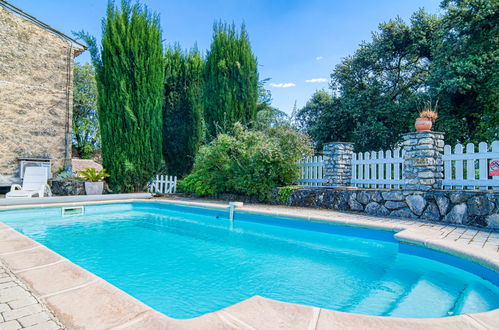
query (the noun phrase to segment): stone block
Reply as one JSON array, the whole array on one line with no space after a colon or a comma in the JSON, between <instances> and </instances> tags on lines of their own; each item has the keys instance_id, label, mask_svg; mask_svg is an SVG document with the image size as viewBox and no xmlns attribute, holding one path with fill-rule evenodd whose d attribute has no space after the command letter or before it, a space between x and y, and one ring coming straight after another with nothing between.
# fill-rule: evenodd
<instances>
[{"instance_id":1,"label":"stone block","mask_svg":"<svg viewBox=\"0 0 499 330\"><path fill-rule=\"evenodd\" d=\"M435 202L432 201L428 203L428 205L421 216L422 219L426 219L434 221L438 221L441 219L440 215L439 210Z\"/></svg>"},{"instance_id":2,"label":"stone block","mask_svg":"<svg viewBox=\"0 0 499 330\"><path fill-rule=\"evenodd\" d=\"M403 218L416 219L419 217L413 213L409 208L402 208L404 209L395 210L390 213L390 216L392 217Z\"/></svg>"},{"instance_id":3,"label":"stone block","mask_svg":"<svg viewBox=\"0 0 499 330\"><path fill-rule=\"evenodd\" d=\"M384 205L387 209L391 210L395 210L407 207L407 204L404 202L387 201Z\"/></svg>"},{"instance_id":4,"label":"stone block","mask_svg":"<svg viewBox=\"0 0 499 330\"><path fill-rule=\"evenodd\" d=\"M421 171L423 172L418 172L417 176L420 178L434 178L436 174L435 172L431 171Z\"/></svg>"},{"instance_id":5,"label":"stone block","mask_svg":"<svg viewBox=\"0 0 499 330\"><path fill-rule=\"evenodd\" d=\"M0 324L0 329L5 330L15 330L20 329L23 327L15 320L11 320L13 321L4 322Z\"/></svg>"},{"instance_id":6,"label":"stone block","mask_svg":"<svg viewBox=\"0 0 499 330\"><path fill-rule=\"evenodd\" d=\"M408 195L405 200L408 206L411 210L414 213L419 216L423 213L424 209L426 206L426 200L420 195Z\"/></svg>"},{"instance_id":7,"label":"stone block","mask_svg":"<svg viewBox=\"0 0 499 330\"><path fill-rule=\"evenodd\" d=\"M4 312L3 316L6 321L17 319L19 319L25 316L31 315L42 311L42 309L41 305L37 304L33 305L32 305L17 309Z\"/></svg>"},{"instance_id":8,"label":"stone block","mask_svg":"<svg viewBox=\"0 0 499 330\"><path fill-rule=\"evenodd\" d=\"M18 319L18 321L23 327L27 327L32 326L37 324L41 324L49 320L51 318L50 317L47 313L42 311L38 313L26 316L23 317Z\"/></svg>"},{"instance_id":9,"label":"stone block","mask_svg":"<svg viewBox=\"0 0 499 330\"><path fill-rule=\"evenodd\" d=\"M435 164L435 160L431 158L425 157L416 157L416 155L412 161L413 166L416 167L427 167Z\"/></svg>"},{"instance_id":10,"label":"stone block","mask_svg":"<svg viewBox=\"0 0 499 330\"><path fill-rule=\"evenodd\" d=\"M417 144L417 145L413 147L417 150L432 150L436 147L432 144Z\"/></svg>"},{"instance_id":11,"label":"stone block","mask_svg":"<svg viewBox=\"0 0 499 330\"><path fill-rule=\"evenodd\" d=\"M404 196L402 192L403 191L391 191L387 192L382 192L382 196L384 200L389 201L403 201L405 197Z\"/></svg>"},{"instance_id":12,"label":"stone block","mask_svg":"<svg viewBox=\"0 0 499 330\"><path fill-rule=\"evenodd\" d=\"M51 320L36 324L35 325L24 328L22 329L25 330L59 330L62 328L61 327Z\"/></svg>"},{"instance_id":13,"label":"stone block","mask_svg":"<svg viewBox=\"0 0 499 330\"><path fill-rule=\"evenodd\" d=\"M349 199L349 203L348 203L351 210L356 211L363 211L364 207L363 205L356 200L356 195L355 193L351 195Z\"/></svg>"},{"instance_id":14,"label":"stone block","mask_svg":"<svg viewBox=\"0 0 499 330\"><path fill-rule=\"evenodd\" d=\"M449 208L450 202L448 198L442 195L436 195L435 198L436 203L439 210L439 212L441 216L445 216L447 213Z\"/></svg>"},{"instance_id":15,"label":"stone block","mask_svg":"<svg viewBox=\"0 0 499 330\"><path fill-rule=\"evenodd\" d=\"M453 192L449 193L449 196L450 200L453 204L457 204L465 202L472 196L468 194L469 193L457 191L459 192Z\"/></svg>"},{"instance_id":16,"label":"stone block","mask_svg":"<svg viewBox=\"0 0 499 330\"><path fill-rule=\"evenodd\" d=\"M375 202L370 202L366 207L364 211L368 214L370 215L377 216L386 216L390 214L390 212L387 208L380 204Z\"/></svg>"},{"instance_id":17,"label":"stone block","mask_svg":"<svg viewBox=\"0 0 499 330\"><path fill-rule=\"evenodd\" d=\"M357 193L357 201L365 205L369 203L371 198L369 193L365 191L362 191Z\"/></svg>"},{"instance_id":18,"label":"stone block","mask_svg":"<svg viewBox=\"0 0 499 330\"><path fill-rule=\"evenodd\" d=\"M494 208L494 204L485 196L474 196L467 200L468 214L471 216L484 216L490 214Z\"/></svg>"},{"instance_id":19,"label":"stone block","mask_svg":"<svg viewBox=\"0 0 499 330\"><path fill-rule=\"evenodd\" d=\"M466 203L462 203L454 206L449 213L445 216L444 221L447 222L458 224L465 224L467 221L468 215Z\"/></svg>"},{"instance_id":20,"label":"stone block","mask_svg":"<svg viewBox=\"0 0 499 330\"><path fill-rule=\"evenodd\" d=\"M379 203L383 201L383 199L382 195L379 191L376 191L372 192L371 198L374 202L378 202Z\"/></svg>"},{"instance_id":21,"label":"stone block","mask_svg":"<svg viewBox=\"0 0 499 330\"><path fill-rule=\"evenodd\" d=\"M418 143L419 145L424 144L428 144L432 146L435 146L436 144L436 140L433 136L430 136L426 137L419 139Z\"/></svg>"}]
</instances>

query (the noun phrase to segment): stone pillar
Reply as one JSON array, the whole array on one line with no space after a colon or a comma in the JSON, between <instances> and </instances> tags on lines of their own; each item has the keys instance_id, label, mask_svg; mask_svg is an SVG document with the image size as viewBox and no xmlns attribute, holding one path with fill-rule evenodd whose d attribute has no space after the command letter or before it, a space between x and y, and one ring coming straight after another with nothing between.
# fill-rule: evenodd
<instances>
[{"instance_id":1,"label":"stone pillar","mask_svg":"<svg viewBox=\"0 0 499 330\"><path fill-rule=\"evenodd\" d=\"M323 150L324 168L324 185L329 186L350 186L352 177L352 160L354 143L346 142L333 142L324 144Z\"/></svg>"},{"instance_id":2,"label":"stone pillar","mask_svg":"<svg viewBox=\"0 0 499 330\"><path fill-rule=\"evenodd\" d=\"M442 156L444 145L444 133L428 131L421 131L409 133L403 135L404 164L403 169L404 188L408 190L414 190L427 191L433 189L442 189L443 165Z\"/></svg>"}]
</instances>

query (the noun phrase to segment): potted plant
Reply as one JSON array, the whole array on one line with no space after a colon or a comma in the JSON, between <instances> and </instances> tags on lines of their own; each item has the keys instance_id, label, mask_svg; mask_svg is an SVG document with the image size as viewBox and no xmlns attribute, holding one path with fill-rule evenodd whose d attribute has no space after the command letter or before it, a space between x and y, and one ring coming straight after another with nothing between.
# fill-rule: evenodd
<instances>
[{"instance_id":1,"label":"potted plant","mask_svg":"<svg viewBox=\"0 0 499 330\"><path fill-rule=\"evenodd\" d=\"M98 172L93 168L88 168L83 171L78 171L79 176L80 174L81 179L85 181L85 189L86 195L101 195L103 191L104 185L104 178L109 177L109 174L106 173L105 169L103 169Z\"/></svg>"},{"instance_id":2,"label":"potted plant","mask_svg":"<svg viewBox=\"0 0 499 330\"><path fill-rule=\"evenodd\" d=\"M431 102L426 102L423 110L419 112L419 118L417 118L415 123L415 127L417 131L427 131L431 130L432 126L432 125L438 117L438 114L436 110L437 106L437 102L433 108Z\"/></svg>"}]
</instances>

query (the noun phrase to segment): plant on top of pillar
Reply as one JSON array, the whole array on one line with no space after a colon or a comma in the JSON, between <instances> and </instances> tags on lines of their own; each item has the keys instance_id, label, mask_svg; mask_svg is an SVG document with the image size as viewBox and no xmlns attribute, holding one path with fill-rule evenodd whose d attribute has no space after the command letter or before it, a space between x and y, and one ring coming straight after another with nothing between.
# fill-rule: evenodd
<instances>
[{"instance_id":1,"label":"plant on top of pillar","mask_svg":"<svg viewBox=\"0 0 499 330\"><path fill-rule=\"evenodd\" d=\"M432 125L438 117L438 114L436 110L437 109L438 101L436 102L434 106L432 105L431 101L428 101L424 103L423 111L422 109L419 113L419 117L416 119L415 126L416 130L419 131L430 131L432 127Z\"/></svg>"}]
</instances>

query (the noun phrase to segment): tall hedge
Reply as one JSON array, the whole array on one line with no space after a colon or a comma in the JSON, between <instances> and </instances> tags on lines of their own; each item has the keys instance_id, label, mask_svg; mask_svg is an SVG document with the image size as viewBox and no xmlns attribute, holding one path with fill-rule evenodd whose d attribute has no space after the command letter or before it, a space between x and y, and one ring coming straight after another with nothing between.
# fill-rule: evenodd
<instances>
[{"instance_id":1,"label":"tall hedge","mask_svg":"<svg viewBox=\"0 0 499 330\"><path fill-rule=\"evenodd\" d=\"M207 54L204 75L203 103L208 137L213 137L219 132L231 127L234 122L248 123L255 119L258 93L258 80L257 61L252 51L244 24L238 34L234 24L230 25L219 22L214 25L213 41Z\"/></svg>"},{"instance_id":2,"label":"tall hedge","mask_svg":"<svg viewBox=\"0 0 499 330\"><path fill-rule=\"evenodd\" d=\"M164 79L164 62L159 17L153 14L145 7L137 3L132 6L128 0L122 0L120 9L110 1L107 10L107 17L103 20L102 47L97 47L95 38L83 33L79 34L89 43L93 63L95 67L98 90L98 105L102 144L103 165L110 174L109 185L114 192L135 191L142 190L150 178L161 166L162 156L162 114Z\"/></svg>"},{"instance_id":3,"label":"tall hedge","mask_svg":"<svg viewBox=\"0 0 499 330\"><path fill-rule=\"evenodd\" d=\"M191 171L195 155L199 148L204 133L203 126L202 87L202 73L204 62L197 49L185 53L177 46L168 49L165 55L165 102L163 108L163 151L169 175L183 176Z\"/></svg>"}]
</instances>

